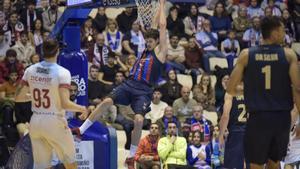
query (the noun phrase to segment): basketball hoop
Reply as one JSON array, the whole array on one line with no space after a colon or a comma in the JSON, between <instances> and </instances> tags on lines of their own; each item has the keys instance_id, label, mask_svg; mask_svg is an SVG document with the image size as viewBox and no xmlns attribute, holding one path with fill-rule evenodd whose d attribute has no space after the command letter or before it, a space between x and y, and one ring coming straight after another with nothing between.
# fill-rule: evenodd
<instances>
[{"instance_id":1,"label":"basketball hoop","mask_svg":"<svg viewBox=\"0 0 300 169\"><path fill-rule=\"evenodd\" d=\"M154 18L156 13L159 6L159 2L158 2L154 0L135 0L137 6L138 16L138 20L142 26L146 29L148 29L152 27L154 23L153 24L153 20Z\"/></svg>"}]
</instances>

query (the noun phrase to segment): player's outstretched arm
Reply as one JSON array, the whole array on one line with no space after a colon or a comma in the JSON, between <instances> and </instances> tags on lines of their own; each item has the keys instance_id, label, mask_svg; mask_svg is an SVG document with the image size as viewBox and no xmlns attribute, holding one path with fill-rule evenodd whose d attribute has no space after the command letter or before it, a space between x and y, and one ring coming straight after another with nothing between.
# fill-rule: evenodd
<instances>
[{"instance_id":1,"label":"player's outstretched arm","mask_svg":"<svg viewBox=\"0 0 300 169\"><path fill-rule=\"evenodd\" d=\"M231 94L229 95L235 96L236 94L236 88L237 86L241 81L243 77L244 70L246 66L248 63L248 49L244 49L239 56L235 67L231 74L229 82L227 88L227 93Z\"/></svg>"},{"instance_id":2,"label":"player's outstretched arm","mask_svg":"<svg viewBox=\"0 0 300 169\"><path fill-rule=\"evenodd\" d=\"M59 88L59 94L61 102L62 108L68 111L76 113L74 112L80 112L82 113L81 118L81 119L85 119L87 116L87 111L86 107L76 104L69 99L70 98L70 94L68 89L66 88Z\"/></svg>"},{"instance_id":3,"label":"player's outstretched arm","mask_svg":"<svg viewBox=\"0 0 300 169\"><path fill-rule=\"evenodd\" d=\"M167 33L166 24L167 26L166 17L164 12L165 6L165 0L160 0L159 15L159 48L158 59L163 63L165 62L167 53L167 39L166 35Z\"/></svg>"},{"instance_id":4,"label":"player's outstretched arm","mask_svg":"<svg viewBox=\"0 0 300 169\"><path fill-rule=\"evenodd\" d=\"M293 88L293 93L294 101L298 110L300 110L300 84L299 69L297 61L297 57L295 53L292 49L286 48L285 47L285 52L287 59L288 60L290 64L289 73L291 80Z\"/></svg>"},{"instance_id":5,"label":"player's outstretched arm","mask_svg":"<svg viewBox=\"0 0 300 169\"><path fill-rule=\"evenodd\" d=\"M232 107L232 99L233 99L232 95L231 95L227 93L226 92L224 99L223 113L219 123L220 132L219 133L219 139L220 145L224 146L224 135L227 128L230 116L230 112Z\"/></svg>"}]
</instances>

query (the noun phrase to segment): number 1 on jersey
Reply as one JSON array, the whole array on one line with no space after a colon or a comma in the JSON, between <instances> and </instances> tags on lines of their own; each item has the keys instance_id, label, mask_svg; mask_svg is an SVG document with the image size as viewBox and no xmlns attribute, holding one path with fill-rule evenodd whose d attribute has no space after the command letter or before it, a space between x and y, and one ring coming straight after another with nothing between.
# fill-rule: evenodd
<instances>
[{"instance_id":1,"label":"number 1 on jersey","mask_svg":"<svg viewBox=\"0 0 300 169\"><path fill-rule=\"evenodd\" d=\"M271 66L269 65L265 66L262 68L262 73L265 74L265 88L266 90L270 90L271 88Z\"/></svg>"}]
</instances>

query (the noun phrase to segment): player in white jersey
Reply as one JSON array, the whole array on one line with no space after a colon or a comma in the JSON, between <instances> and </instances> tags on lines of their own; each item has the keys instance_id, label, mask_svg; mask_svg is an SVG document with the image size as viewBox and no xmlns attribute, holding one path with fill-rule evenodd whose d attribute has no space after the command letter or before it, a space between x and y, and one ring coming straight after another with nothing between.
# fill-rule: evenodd
<instances>
[{"instance_id":1,"label":"player in white jersey","mask_svg":"<svg viewBox=\"0 0 300 169\"><path fill-rule=\"evenodd\" d=\"M300 117L298 114L297 108L294 108L292 111L292 127L290 137L290 141L288 149L287 154L284 160L285 166L284 168L287 169L295 169L293 168L299 169L300 165Z\"/></svg>"},{"instance_id":2,"label":"player in white jersey","mask_svg":"<svg viewBox=\"0 0 300 169\"><path fill-rule=\"evenodd\" d=\"M32 144L34 160L34 168L40 169L49 168L51 167L52 152L54 151L57 155L60 161L64 164L65 168L70 169L77 168L75 161L75 148L73 138L70 130L68 127L65 117L65 110L73 112L81 112L81 118L85 118L87 111L85 107L76 104L69 100L69 89L71 81L71 76L68 70L58 65L56 62L59 51L59 46L56 40L50 39L43 43L43 50L45 61L36 64L31 66L26 70L22 79L22 83L21 87L31 91L32 108L33 114L31 118L29 132ZM17 95L23 95L20 89L16 91Z\"/></svg>"}]
</instances>

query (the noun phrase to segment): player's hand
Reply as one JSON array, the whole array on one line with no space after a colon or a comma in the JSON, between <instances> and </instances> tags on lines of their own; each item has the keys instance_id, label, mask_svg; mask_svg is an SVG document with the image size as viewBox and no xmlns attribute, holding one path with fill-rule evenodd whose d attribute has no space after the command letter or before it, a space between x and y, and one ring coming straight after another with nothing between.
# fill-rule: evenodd
<instances>
[{"instance_id":1,"label":"player's hand","mask_svg":"<svg viewBox=\"0 0 300 169\"><path fill-rule=\"evenodd\" d=\"M224 139L224 135L219 135L219 139L218 137L219 141L219 144L220 148L224 148L225 140Z\"/></svg>"},{"instance_id":2,"label":"player's hand","mask_svg":"<svg viewBox=\"0 0 300 169\"><path fill-rule=\"evenodd\" d=\"M82 114L78 117L82 120L85 120L88 116L88 109L83 106L82 107L82 111L80 111L81 113Z\"/></svg>"}]
</instances>

